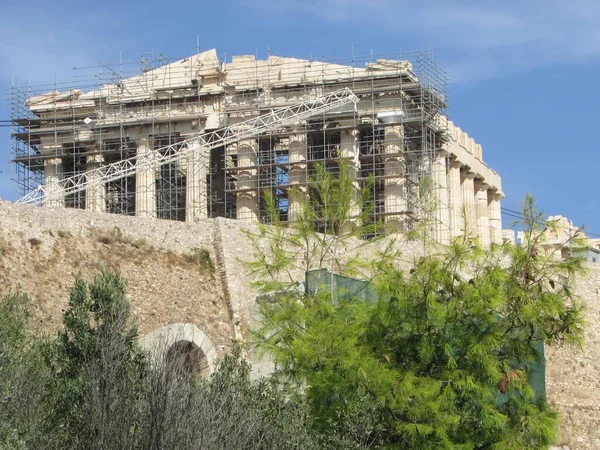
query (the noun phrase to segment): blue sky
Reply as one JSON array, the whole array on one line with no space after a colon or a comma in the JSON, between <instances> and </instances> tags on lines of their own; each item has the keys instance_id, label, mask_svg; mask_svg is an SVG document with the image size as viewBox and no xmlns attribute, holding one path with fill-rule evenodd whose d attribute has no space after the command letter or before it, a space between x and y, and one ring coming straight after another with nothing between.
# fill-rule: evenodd
<instances>
[{"instance_id":1,"label":"blue sky","mask_svg":"<svg viewBox=\"0 0 600 450\"><path fill-rule=\"evenodd\" d=\"M600 157L598 150L596 105L600 104L600 3L596 0L555 0L499 1L310 0L198 1L128 0L92 2L54 0L12 2L0 0L0 93L9 95L11 83L51 83L54 79L71 80L72 68L118 62L121 54L125 61L138 61L141 53L157 49L171 57L183 57L195 52L198 34L201 50L216 48L219 55L255 54L264 59L268 50L285 56L341 58L354 54L384 53L431 48L450 73L450 117L482 145L486 163L501 174L506 197L502 206L516 210L526 192L532 192L547 214L565 214L577 224L586 224L591 232L600 234L600 203L596 187ZM15 200L17 195L11 180L9 129L0 127L0 172L0 198ZM6 101L0 107L0 119L7 120L11 114Z\"/></svg>"}]
</instances>

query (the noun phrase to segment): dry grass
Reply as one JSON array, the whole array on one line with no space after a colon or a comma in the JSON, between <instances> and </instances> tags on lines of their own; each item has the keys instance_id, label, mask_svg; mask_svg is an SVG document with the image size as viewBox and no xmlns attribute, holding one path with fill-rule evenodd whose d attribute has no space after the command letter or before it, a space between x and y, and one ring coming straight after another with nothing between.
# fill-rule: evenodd
<instances>
[{"instance_id":1,"label":"dry grass","mask_svg":"<svg viewBox=\"0 0 600 450\"><path fill-rule=\"evenodd\" d=\"M212 259L208 250L199 248L192 248L188 254L184 256L188 261L199 266L203 270L211 274L215 273L215 265Z\"/></svg>"}]
</instances>

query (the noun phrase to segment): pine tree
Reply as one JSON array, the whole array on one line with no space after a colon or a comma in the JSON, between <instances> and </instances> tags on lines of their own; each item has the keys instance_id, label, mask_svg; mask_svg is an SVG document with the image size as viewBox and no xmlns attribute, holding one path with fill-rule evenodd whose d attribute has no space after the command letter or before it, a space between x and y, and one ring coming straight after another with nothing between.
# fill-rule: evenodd
<instances>
[{"instance_id":1,"label":"pine tree","mask_svg":"<svg viewBox=\"0 0 600 450\"><path fill-rule=\"evenodd\" d=\"M459 237L444 249L427 241L425 232L418 235L425 240L423 255L415 260L409 274L398 269L396 242L380 234L376 246L385 250L375 252L358 223L350 235L345 235L348 208L335 209L330 205L347 205L351 201L343 166L339 177L319 168L315 183L328 188L316 199L306 200L301 219L286 227L275 219L272 227L261 226L258 233L249 234L257 255L248 266L258 278L257 287L273 295L261 305L261 319L255 343L274 358L280 373L295 380L308 399L316 428L332 436L331 448L474 449L478 448L529 449L545 448L556 437L558 415L546 405L543 390L532 388L532 369L543 362L542 344L580 344L583 334L582 304L572 290L576 277L583 273L585 244L578 234L564 245L570 250L564 260L541 254L545 224L530 195L524 203L522 224L528 237L524 245L498 244L483 250L468 236ZM293 283L300 270L319 268L346 275L362 274L376 294L370 303L348 293L341 295L329 286L306 292ZM348 248L364 250L369 260L356 261L358 253L348 252ZM359 207L367 212L369 205Z\"/></svg>"}]
</instances>

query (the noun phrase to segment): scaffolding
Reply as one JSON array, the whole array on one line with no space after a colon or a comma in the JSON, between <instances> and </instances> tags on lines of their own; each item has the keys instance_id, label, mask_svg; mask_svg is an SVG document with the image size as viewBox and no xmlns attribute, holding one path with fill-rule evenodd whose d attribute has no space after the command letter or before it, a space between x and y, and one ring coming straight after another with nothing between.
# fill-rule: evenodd
<instances>
[{"instance_id":1,"label":"scaffolding","mask_svg":"<svg viewBox=\"0 0 600 450\"><path fill-rule=\"evenodd\" d=\"M448 196L439 193L448 186L437 181L447 172L449 161L439 155L446 138L443 117L447 107L447 77L431 51L421 51L334 60L296 59L271 54L264 62L252 57L219 58L211 62L200 55L174 61L159 54L143 54L142 66L122 63L74 70L72 81L43 86L13 87L11 99L12 115L12 154L16 167L16 184L20 193L33 199L40 190L54 199L46 205L93 209L120 214L137 214L178 221L218 216L248 220L268 221L269 216L262 198L268 190L275 198L283 221L294 220L294 191L308 191L309 181L318 163L335 174L343 160L350 162L357 188L369 186L373 208L371 221L395 222L400 231L412 230L416 224L429 217L438 233L450 228L441 215L425 207L423 184L427 180L437 200L436 211L449 209ZM190 139L208 131L232 127L273 110L308 101L348 88L360 99L358 106L344 105L280 127L265 130L259 136L215 146L203 151L187 151ZM67 189L65 179L92 180L101 168L137 158L157 162L146 169L92 183L89 189ZM187 153L186 157L166 158L168 152Z\"/></svg>"}]
</instances>

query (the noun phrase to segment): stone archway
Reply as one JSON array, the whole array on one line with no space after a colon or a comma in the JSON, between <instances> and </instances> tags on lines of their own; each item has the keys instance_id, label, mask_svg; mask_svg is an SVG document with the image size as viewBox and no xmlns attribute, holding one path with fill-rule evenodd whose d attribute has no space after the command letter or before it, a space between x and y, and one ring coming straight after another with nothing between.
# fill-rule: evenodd
<instances>
[{"instance_id":1,"label":"stone archway","mask_svg":"<svg viewBox=\"0 0 600 450\"><path fill-rule=\"evenodd\" d=\"M190 323L177 323L158 328L140 339L140 346L155 356L158 351L170 359L177 358L179 362L189 366L190 370L197 370L204 376L208 376L214 372L216 367L218 355L216 349L208 336L194 324Z\"/></svg>"}]
</instances>

